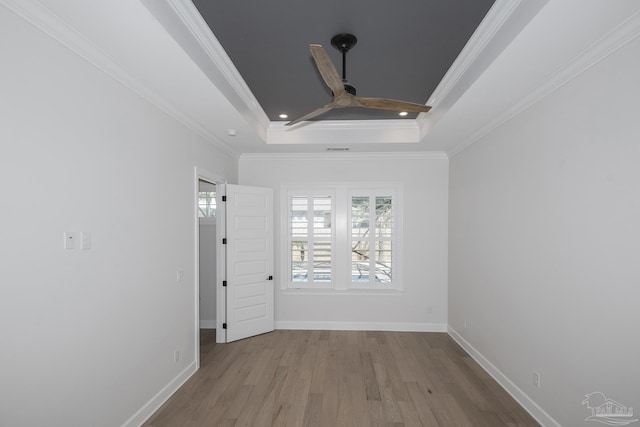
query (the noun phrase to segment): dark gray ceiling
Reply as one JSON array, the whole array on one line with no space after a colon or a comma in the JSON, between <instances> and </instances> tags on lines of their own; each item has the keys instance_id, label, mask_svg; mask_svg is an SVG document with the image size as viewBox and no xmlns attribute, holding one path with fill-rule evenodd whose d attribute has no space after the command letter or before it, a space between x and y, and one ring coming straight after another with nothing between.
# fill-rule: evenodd
<instances>
[{"instance_id":1,"label":"dark gray ceiling","mask_svg":"<svg viewBox=\"0 0 640 427\"><path fill-rule=\"evenodd\" d=\"M331 92L324 84L316 68L308 48L309 43L322 43L341 74L341 54L330 46L330 39L334 34L347 32L356 35L359 43L347 54L347 78L357 89L360 96L389 98L425 104L432 93L492 5L495 0L328 0L320 2L297 0L256 1L252 0L194 0L195 5L233 62L271 121L283 121L277 116L283 112L289 114L289 120L303 115L327 103L331 98ZM356 108L347 108L331 111L317 118L326 120L353 119L399 119L397 112ZM415 113L406 118L416 118Z\"/></svg>"}]
</instances>

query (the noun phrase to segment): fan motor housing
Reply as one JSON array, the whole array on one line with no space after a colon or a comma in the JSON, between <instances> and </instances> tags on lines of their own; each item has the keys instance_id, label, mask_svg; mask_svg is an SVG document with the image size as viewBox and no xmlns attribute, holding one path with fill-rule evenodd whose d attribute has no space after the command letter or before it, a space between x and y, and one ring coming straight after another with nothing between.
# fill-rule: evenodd
<instances>
[{"instance_id":1,"label":"fan motor housing","mask_svg":"<svg viewBox=\"0 0 640 427\"><path fill-rule=\"evenodd\" d=\"M355 96L356 94L356 88L348 82L345 80L343 80L343 83L345 91L350 94Z\"/></svg>"},{"instance_id":2,"label":"fan motor housing","mask_svg":"<svg viewBox=\"0 0 640 427\"><path fill-rule=\"evenodd\" d=\"M332 37L331 41L331 45L340 52L344 53L348 52L351 48L357 44L357 38L353 34L345 33L341 33Z\"/></svg>"}]
</instances>

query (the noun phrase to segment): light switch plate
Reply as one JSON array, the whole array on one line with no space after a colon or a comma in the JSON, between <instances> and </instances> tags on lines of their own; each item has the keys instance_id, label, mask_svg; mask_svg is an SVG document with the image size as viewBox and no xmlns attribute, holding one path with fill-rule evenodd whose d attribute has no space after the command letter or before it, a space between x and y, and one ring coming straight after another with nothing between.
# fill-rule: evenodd
<instances>
[{"instance_id":1,"label":"light switch plate","mask_svg":"<svg viewBox=\"0 0 640 427\"><path fill-rule=\"evenodd\" d=\"M64 232L64 249L75 249L75 244L76 236L75 232Z\"/></svg>"},{"instance_id":2,"label":"light switch plate","mask_svg":"<svg viewBox=\"0 0 640 427\"><path fill-rule=\"evenodd\" d=\"M86 250L91 249L91 233L89 232L81 232L81 239L80 246L81 244L81 249Z\"/></svg>"}]
</instances>

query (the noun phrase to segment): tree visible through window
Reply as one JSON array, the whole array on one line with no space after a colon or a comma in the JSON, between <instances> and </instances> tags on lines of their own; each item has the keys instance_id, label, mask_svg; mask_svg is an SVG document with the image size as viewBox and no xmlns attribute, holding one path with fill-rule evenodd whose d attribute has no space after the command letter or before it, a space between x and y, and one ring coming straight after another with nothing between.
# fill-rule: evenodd
<instances>
[{"instance_id":1,"label":"tree visible through window","mask_svg":"<svg viewBox=\"0 0 640 427\"><path fill-rule=\"evenodd\" d=\"M384 196L368 195L364 196L354 195L351 199L351 262L352 282L359 283L381 283L388 284L392 282L392 275L393 207L392 196Z\"/></svg>"}]
</instances>

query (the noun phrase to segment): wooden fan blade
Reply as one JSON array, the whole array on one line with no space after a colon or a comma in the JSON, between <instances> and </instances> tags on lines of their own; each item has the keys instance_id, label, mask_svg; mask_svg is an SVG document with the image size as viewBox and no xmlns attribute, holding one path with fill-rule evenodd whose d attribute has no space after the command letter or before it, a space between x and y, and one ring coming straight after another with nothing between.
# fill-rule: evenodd
<instances>
[{"instance_id":1,"label":"wooden fan blade","mask_svg":"<svg viewBox=\"0 0 640 427\"><path fill-rule=\"evenodd\" d=\"M329 103L324 106L313 111L303 116L296 119L285 124L285 126L290 126L296 124L300 122L305 121L325 113L334 108L334 104L333 103Z\"/></svg>"},{"instance_id":2,"label":"wooden fan blade","mask_svg":"<svg viewBox=\"0 0 640 427\"><path fill-rule=\"evenodd\" d=\"M373 98L357 97L354 99L359 106L369 108L397 111L418 112L427 112L432 108L429 106L410 102L381 98Z\"/></svg>"},{"instance_id":3,"label":"wooden fan blade","mask_svg":"<svg viewBox=\"0 0 640 427\"><path fill-rule=\"evenodd\" d=\"M310 44L310 50L319 71L326 84L333 92L334 96L343 91L344 91L344 85L336 69L325 50L320 44Z\"/></svg>"}]
</instances>

